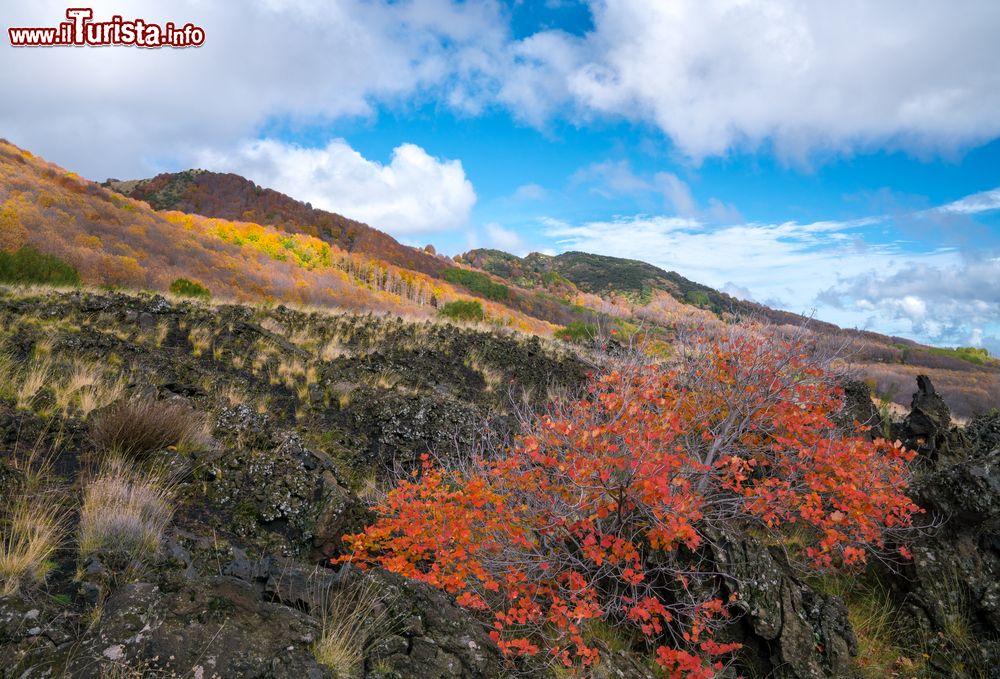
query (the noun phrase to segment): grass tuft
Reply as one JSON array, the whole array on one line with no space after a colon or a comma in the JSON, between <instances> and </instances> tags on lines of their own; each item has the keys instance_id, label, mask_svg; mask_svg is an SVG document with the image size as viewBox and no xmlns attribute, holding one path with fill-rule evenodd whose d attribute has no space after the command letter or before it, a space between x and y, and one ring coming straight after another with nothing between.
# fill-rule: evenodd
<instances>
[{"instance_id":1,"label":"grass tuft","mask_svg":"<svg viewBox=\"0 0 1000 679\"><path fill-rule=\"evenodd\" d=\"M174 494L172 484L161 476L131 465L119 457L107 458L98 474L86 484L81 508L78 540L81 559L97 554L118 566L131 566L144 563L158 551L165 530L171 520Z\"/></svg>"},{"instance_id":2,"label":"grass tuft","mask_svg":"<svg viewBox=\"0 0 1000 679\"><path fill-rule=\"evenodd\" d=\"M16 393L16 404L18 409L31 409L41 390L48 381L51 365L49 358L40 358L31 362L26 369L21 384Z\"/></svg>"},{"instance_id":3,"label":"grass tuft","mask_svg":"<svg viewBox=\"0 0 1000 679\"><path fill-rule=\"evenodd\" d=\"M313 650L317 662L333 670L336 676L343 677L361 676L366 651L390 633L394 622L389 613L389 606L379 597L379 589L370 577L363 577L358 584L342 587L326 594L321 616L322 625L320 638L314 643Z\"/></svg>"},{"instance_id":4,"label":"grass tuft","mask_svg":"<svg viewBox=\"0 0 1000 679\"><path fill-rule=\"evenodd\" d=\"M2 521L3 529L0 533L0 596L15 593L26 581L37 582L42 580L51 568L51 558L60 545L66 531L65 514L60 505L40 495L24 495L13 499Z\"/></svg>"},{"instance_id":5,"label":"grass tuft","mask_svg":"<svg viewBox=\"0 0 1000 679\"><path fill-rule=\"evenodd\" d=\"M91 436L97 446L104 451L127 457L146 457L167 447L195 444L203 430L203 421L187 404L144 398L117 401L99 414L91 425Z\"/></svg>"}]
</instances>

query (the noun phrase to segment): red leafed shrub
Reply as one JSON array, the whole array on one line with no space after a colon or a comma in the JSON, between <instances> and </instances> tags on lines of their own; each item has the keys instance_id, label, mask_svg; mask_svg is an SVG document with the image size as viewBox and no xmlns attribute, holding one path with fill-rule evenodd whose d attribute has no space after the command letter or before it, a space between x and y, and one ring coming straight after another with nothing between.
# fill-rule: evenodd
<instances>
[{"instance_id":1,"label":"red leafed shrub","mask_svg":"<svg viewBox=\"0 0 1000 679\"><path fill-rule=\"evenodd\" d=\"M831 421L843 396L822 362L812 358L802 337L771 345L752 329L734 328L715 339L699 338L676 347L674 360L663 365L623 365L593 377L587 395L576 401L554 405L545 415L525 418L523 433L508 450L477 456L465 469L444 469L425 457L422 471L399 485L378 508L381 517L361 534L344 536L353 553L342 559L385 568L456 594L459 604L491 614L495 640L504 652L515 657L547 654L568 667L585 667L598 660L598 649L588 639L588 627L598 619L631 629L655 647L657 661L669 677L711 677L724 657L739 646L712 641L712 631L726 619L728 603L712 596L707 573L698 569L711 526L779 532L794 524L805 563L816 569L860 565L870 551L885 548L886 533L909 526L916 507L905 495L909 452L896 443L843 434Z\"/></svg>"}]
</instances>

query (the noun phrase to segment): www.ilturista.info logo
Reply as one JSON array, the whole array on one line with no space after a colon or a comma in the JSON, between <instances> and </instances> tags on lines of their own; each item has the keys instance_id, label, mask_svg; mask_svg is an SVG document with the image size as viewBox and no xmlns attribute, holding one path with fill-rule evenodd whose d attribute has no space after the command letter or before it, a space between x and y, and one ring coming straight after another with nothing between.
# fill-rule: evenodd
<instances>
[{"instance_id":1,"label":"www.ilturista.info logo","mask_svg":"<svg viewBox=\"0 0 1000 679\"><path fill-rule=\"evenodd\" d=\"M7 29L11 45L17 47L64 46L133 46L150 48L171 47L180 48L201 46L205 41L205 30L190 23L180 26L168 22L162 25L145 21L141 19L125 20L119 15L114 15L109 21L93 22L93 10L89 8L71 8L66 10L66 16L69 21L62 22L56 27L12 27Z\"/></svg>"}]
</instances>

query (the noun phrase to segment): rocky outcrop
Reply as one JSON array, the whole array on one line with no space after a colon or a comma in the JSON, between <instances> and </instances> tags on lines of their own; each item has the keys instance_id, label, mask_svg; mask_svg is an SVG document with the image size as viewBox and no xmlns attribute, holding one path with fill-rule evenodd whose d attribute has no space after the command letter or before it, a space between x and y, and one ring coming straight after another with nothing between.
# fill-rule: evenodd
<instances>
[{"instance_id":1,"label":"rocky outcrop","mask_svg":"<svg viewBox=\"0 0 1000 679\"><path fill-rule=\"evenodd\" d=\"M859 380L850 379L843 382L842 387L844 391L844 402L840 411L834 419L838 426L851 430L855 429L855 424L870 428L870 432L874 435L882 435L883 421L881 414L873 402L869 385Z\"/></svg>"},{"instance_id":2,"label":"rocky outcrop","mask_svg":"<svg viewBox=\"0 0 1000 679\"><path fill-rule=\"evenodd\" d=\"M897 430L898 436L921 453L918 462L919 475L911 490L912 497L926 512L923 533L910 541L914 559L885 574L899 603L902 622L915 639L924 640L930 667L941 676L979 676L1000 677L1000 481L1000 446L996 435L1000 430L1000 416L995 412L975 418L963 431L951 426L950 414L928 378L921 376L913 401L913 410Z\"/></svg>"},{"instance_id":3,"label":"rocky outcrop","mask_svg":"<svg viewBox=\"0 0 1000 679\"><path fill-rule=\"evenodd\" d=\"M911 410L903 422L899 431L904 442L910 448L933 460L949 453L948 438L951 422L950 411L941 396L937 393L928 376L920 375L917 379L918 390L912 395Z\"/></svg>"},{"instance_id":4,"label":"rocky outcrop","mask_svg":"<svg viewBox=\"0 0 1000 679\"><path fill-rule=\"evenodd\" d=\"M746 534L720 533L712 542L715 567L724 575L723 598L734 595L737 621L721 631L721 638L742 643L745 647L739 658L741 669L755 676L795 679L818 679L824 677L849 677L854 675L852 657L857 653L857 642L847 618L847 611L842 601L837 597L814 591L796 575L779 547L769 548Z\"/></svg>"}]
</instances>

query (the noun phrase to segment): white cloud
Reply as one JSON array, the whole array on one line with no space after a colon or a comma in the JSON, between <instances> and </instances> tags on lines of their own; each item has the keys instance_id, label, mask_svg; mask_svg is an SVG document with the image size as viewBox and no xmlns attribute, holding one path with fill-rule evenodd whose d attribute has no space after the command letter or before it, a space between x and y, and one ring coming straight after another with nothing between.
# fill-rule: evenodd
<instances>
[{"instance_id":1,"label":"white cloud","mask_svg":"<svg viewBox=\"0 0 1000 679\"><path fill-rule=\"evenodd\" d=\"M370 116L379 104L449 97L451 92L475 90L479 70L466 67L501 49L505 30L499 7L493 2L462 3L445 0L410 0L405 2L253 0L238 2L205 2L201 0L93 0L94 18L107 20L114 14L160 22L192 22L206 29L206 42L201 48L146 50L126 47L17 49L0 39L0 131L12 141L91 178L148 176L151 169L183 167L200 148L232 148L274 121L294 127L354 116ZM0 13L6 26L53 26L65 18L66 2L0 0Z\"/></svg>"},{"instance_id":2,"label":"white cloud","mask_svg":"<svg viewBox=\"0 0 1000 679\"><path fill-rule=\"evenodd\" d=\"M533 183L530 183L519 186L512 195L511 199L518 202L522 202L543 200L547 194L546 190L540 185Z\"/></svg>"},{"instance_id":3,"label":"white cloud","mask_svg":"<svg viewBox=\"0 0 1000 679\"><path fill-rule=\"evenodd\" d=\"M938 212L966 215L971 215L994 210L1000 210L1000 187L989 191L986 191L971 195L937 208Z\"/></svg>"},{"instance_id":4,"label":"white cloud","mask_svg":"<svg viewBox=\"0 0 1000 679\"><path fill-rule=\"evenodd\" d=\"M515 231L505 228L499 224L495 223L487 223L485 227L491 246L514 254L520 255L525 254L526 246L521 236Z\"/></svg>"},{"instance_id":5,"label":"white cloud","mask_svg":"<svg viewBox=\"0 0 1000 679\"><path fill-rule=\"evenodd\" d=\"M235 172L251 179L260 185L278 190L320 208L337 212L397 235L432 232L458 228L466 224L476 199L472 184L466 177L460 161L434 158L418 145L404 144L394 149L390 162L384 165L365 158L341 139L334 139L323 148L304 148L275 140L261 140L244 144L233 152L206 151L199 154L198 163L207 169Z\"/></svg>"},{"instance_id":6,"label":"white cloud","mask_svg":"<svg viewBox=\"0 0 1000 679\"><path fill-rule=\"evenodd\" d=\"M824 293L825 298L844 307L854 307L880 312L886 318L903 322L906 331L936 343L977 345L985 343L987 331L994 336L1000 328L1000 258L966 258L952 257L948 262L910 261L887 272L871 272L841 282Z\"/></svg>"},{"instance_id":7,"label":"white cloud","mask_svg":"<svg viewBox=\"0 0 1000 679\"><path fill-rule=\"evenodd\" d=\"M1000 21L1000 4L992 0L970 0L957 8L949 3L900 0L801 3L794 0L673 0L669 2L593 0L594 30L582 40L559 33L532 37L532 64L512 73L530 72L519 89L533 88L535 113L572 101L581 119L601 114L653 123L672 138L681 151L695 158L724 154L733 148L771 142L788 158L802 159L815 150L851 150L884 143L914 151L945 150L990 139L1000 133L1000 43L994 37ZM520 92L514 103L529 98Z\"/></svg>"},{"instance_id":8,"label":"white cloud","mask_svg":"<svg viewBox=\"0 0 1000 679\"><path fill-rule=\"evenodd\" d=\"M994 35L1000 22L1000 2L969 0L958 9L948 3L900 0L824 2L720 0L591 0L594 30L582 37L551 29L513 40L506 10L496 1L406 0L400 2L255 0L236 3L150 0L93 0L96 18L107 18L118 12L155 21L192 21L206 29L206 45L196 49L15 49L0 40L0 130L13 141L95 179L144 175L154 168L178 168L202 147L230 148L275 123L293 129L355 116L370 116L381 106L398 107L435 102L473 116L499 103L524 122L544 128L556 117L586 126L596 117L633 120L657 126L685 154L697 158L772 142L786 157L801 158L816 150L850 151L884 144L919 152L949 150L1000 135L1000 43ZM49 26L63 19L66 5L55 0L0 0L0 13L7 25Z\"/></svg>"}]
</instances>

